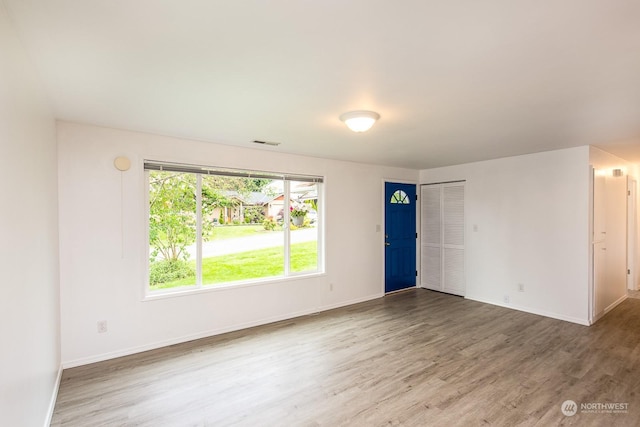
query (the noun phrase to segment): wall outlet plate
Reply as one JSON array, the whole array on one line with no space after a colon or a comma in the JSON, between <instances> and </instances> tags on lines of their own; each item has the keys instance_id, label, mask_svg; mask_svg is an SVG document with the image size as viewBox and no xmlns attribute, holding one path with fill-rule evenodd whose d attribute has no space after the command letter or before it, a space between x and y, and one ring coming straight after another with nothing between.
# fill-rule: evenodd
<instances>
[{"instance_id":1,"label":"wall outlet plate","mask_svg":"<svg viewBox=\"0 0 640 427\"><path fill-rule=\"evenodd\" d=\"M97 329L98 333L106 333L108 329L106 320L102 320L97 322Z\"/></svg>"}]
</instances>

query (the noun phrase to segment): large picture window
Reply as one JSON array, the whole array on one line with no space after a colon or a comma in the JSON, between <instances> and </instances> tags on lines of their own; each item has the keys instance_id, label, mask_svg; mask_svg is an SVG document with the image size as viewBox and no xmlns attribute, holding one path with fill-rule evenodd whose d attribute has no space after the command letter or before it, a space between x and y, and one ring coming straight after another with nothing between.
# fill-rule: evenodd
<instances>
[{"instance_id":1,"label":"large picture window","mask_svg":"<svg viewBox=\"0 0 640 427\"><path fill-rule=\"evenodd\" d=\"M144 166L148 185L149 291L156 292L205 288L223 284L243 283L281 277L322 272L322 178L318 177L211 168L206 167L146 161Z\"/></svg>"}]
</instances>

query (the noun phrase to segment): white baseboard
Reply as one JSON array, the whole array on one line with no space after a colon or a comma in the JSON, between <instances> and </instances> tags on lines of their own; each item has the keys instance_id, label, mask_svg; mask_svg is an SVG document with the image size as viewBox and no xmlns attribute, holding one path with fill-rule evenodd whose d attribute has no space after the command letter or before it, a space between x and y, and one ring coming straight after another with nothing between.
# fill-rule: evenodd
<instances>
[{"instance_id":1,"label":"white baseboard","mask_svg":"<svg viewBox=\"0 0 640 427\"><path fill-rule=\"evenodd\" d=\"M489 300L483 298L479 298L467 295L465 298L471 300L493 305L516 310L542 316L556 319L578 324L586 326L590 326L589 320L587 319L576 318L542 310L525 307L512 304L507 304Z\"/></svg>"},{"instance_id":2,"label":"white baseboard","mask_svg":"<svg viewBox=\"0 0 640 427\"><path fill-rule=\"evenodd\" d=\"M383 296L386 295L392 295L397 293L401 293L406 291L420 288L419 286L415 285L416 286L411 286L397 290L384 293Z\"/></svg>"},{"instance_id":3,"label":"white baseboard","mask_svg":"<svg viewBox=\"0 0 640 427\"><path fill-rule=\"evenodd\" d=\"M155 349L199 339L272 323L295 318L333 309L355 304L379 298L384 294L376 294L368 296L338 303L308 309L262 319L214 329L155 342L143 345L101 354L65 361L63 361L62 367L66 369L117 358Z\"/></svg>"},{"instance_id":4,"label":"white baseboard","mask_svg":"<svg viewBox=\"0 0 640 427\"><path fill-rule=\"evenodd\" d=\"M62 376L63 371L63 367L61 363L58 369L57 377L56 378L52 392L52 394L45 421L44 427L49 427L51 423L56 403Z\"/></svg>"},{"instance_id":5,"label":"white baseboard","mask_svg":"<svg viewBox=\"0 0 640 427\"><path fill-rule=\"evenodd\" d=\"M226 327L213 329L160 341L155 342L96 355L63 362L63 367L66 369L121 357L168 346L235 331L298 317L314 313L319 310L311 308L307 310L291 313L281 316L276 316L256 321L247 322Z\"/></svg>"},{"instance_id":6,"label":"white baseboard","mask_svg":"<svg viewBox=\"0 0 640 427\"><path fill-rule=\"evenodd\" d=\"M619 298L607 307L600 313L596 314L593 319L592 324L594 324L617 306L628 298L628 296L626 292L625 293L625 294Z\"/></svg>"},{"instance_id":7,"label":"white baseboard","mask_svg":"<svg viewBox=\"0 0 640 427\"><path fill-rule=\"evenodd\" d=\"M360 303L384 297L384 292L376 294L339 303L321 306L318 310L318 312L330 310L343 307Z\"/></svg>"},{"instance_id":8,"label":"white baseboard","mask_svg":"<svg viewBox=\"0 0 640 427\"><path fill-rule=\"evenodd\" d=\"M605 314L609 312L619 305L621 303L628 298L628 294L625 292L622 296L611 304L606 308L605 307L604 314Z\"/></svg>"},{"instance_id":9,"label":"white baseboard","mask_svg":"<svg viewBox=\"0 0 640 427\"><path fill-rule=\"evenodd\" d=\"M595 324L598 321L603 317L604 317L605 313L603 310L601 313L594 315L593 319L591 320L591 324Z\"/></svg>"}]
</instances>

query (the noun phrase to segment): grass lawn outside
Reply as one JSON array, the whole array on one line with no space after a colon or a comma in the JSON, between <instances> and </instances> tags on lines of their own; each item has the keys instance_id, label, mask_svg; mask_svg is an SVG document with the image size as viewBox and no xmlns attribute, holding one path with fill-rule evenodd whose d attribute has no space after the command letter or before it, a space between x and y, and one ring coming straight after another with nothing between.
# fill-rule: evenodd
<instances>
[{"instance_id":1,"label":"grass lawn outside","mask_svg":"<svg viewBox=\"0 0 640 427\"><path fill-rule=\"evenodd\" d=\"M262 278L282 276L284 272L284 251L282 247L269 248L206 258L202 259L203 286ZM313 271L317 269L317 242L313 241L291 244L290 251L291 271L296 272ZM194 285L196 279L192 277L150 286L150 290L155 290ZM232 228L248 228L251 226L232 226Z\"/></svg>"},{"instance_id":2,"label":"grass lawn outside","mask_svg":"<svg viewBox=\"0 0 640 427\"><path fill-rule=\"evenodd\" d=\"M251 224L253 225L223 225L225 226L216 225L207 240L222 240L226 239L250 236L256 235L256 233L270 233L261 225Z\"/></svg>"}]
</instances>

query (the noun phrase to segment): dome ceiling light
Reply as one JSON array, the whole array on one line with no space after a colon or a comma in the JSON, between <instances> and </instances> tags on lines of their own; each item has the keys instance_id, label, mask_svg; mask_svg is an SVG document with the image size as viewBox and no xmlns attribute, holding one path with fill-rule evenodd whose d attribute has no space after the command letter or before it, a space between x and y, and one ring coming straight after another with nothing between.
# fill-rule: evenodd
<instances>
[{"instance_id":1,"label":"dome ceiling light","mask_svg":"<svg viewBox=\"0 0 640 427\"><path fill-rule=\"evenodd\" d=\"M371 111L352 111L344 113L339 117L341 121L345 122L348 128L355 132L364 132L370 129L380 117L378 113Z\"/></svg>"}]
</instances>

